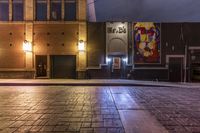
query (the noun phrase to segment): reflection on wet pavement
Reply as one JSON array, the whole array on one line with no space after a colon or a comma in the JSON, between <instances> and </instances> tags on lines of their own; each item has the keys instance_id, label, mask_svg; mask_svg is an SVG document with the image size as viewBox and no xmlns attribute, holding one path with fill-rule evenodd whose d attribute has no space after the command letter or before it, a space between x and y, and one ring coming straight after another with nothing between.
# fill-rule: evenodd
<instances>
[{"instance_id":1,"label":"reflection on wet pavement","mask_svg":"<svg viewBox=\"0 0 200 133\"><path fill-rule=\"evenodd\" d=\"M200 106L200 90L198 89L163 88L155 87L156 88L148 87L95 87L90 86L76 87L65 86L27 87L2 87L0 89L0 133L25 132L48 132L93 133L124 133L125 131L128 133L148 133L167 132L166 129L170 132L177 132L181 133L192 132L200 132L200 112L199 108Z\"/></svg>"}]
</instances>

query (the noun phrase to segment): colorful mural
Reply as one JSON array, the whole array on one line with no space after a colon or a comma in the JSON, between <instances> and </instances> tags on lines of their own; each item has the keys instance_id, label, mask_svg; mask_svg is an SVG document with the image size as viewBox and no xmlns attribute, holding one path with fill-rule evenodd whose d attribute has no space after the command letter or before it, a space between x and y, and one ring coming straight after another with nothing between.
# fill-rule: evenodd
<instances>
[{"instance_id":1,"label":"colorful mural","mask_svg":"<svg viewBox=\"0 0 200 133\"><path fill-rule=\"evenodd\" d=\"M137 64L155 63L160 63L160 26L161 25L150 22L139 22L133 24L133 30L134 52L134 63Z\"/></svg>"}]
</instances>

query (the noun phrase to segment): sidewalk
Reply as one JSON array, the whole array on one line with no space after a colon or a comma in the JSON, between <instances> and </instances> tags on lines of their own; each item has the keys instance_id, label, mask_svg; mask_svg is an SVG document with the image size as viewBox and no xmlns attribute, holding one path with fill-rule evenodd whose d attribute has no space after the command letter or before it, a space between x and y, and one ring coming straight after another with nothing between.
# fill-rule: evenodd
<instances>
[{"instance_id":1,"label":"sidewalk","mask_svg":"<svg viewBox=\"0 0 200 133\"><path fill-rule=\"evenodd\" d=\"M177 82L179 83L171 82L167 82L149 81L129 80L121 79L95 79L87 80L69 79L0 79L0 86L148 86L167 87L178 87L191 88L189 87L196 88L200 88L200 83L183 83Z\"/></svg>"}]
</instances>

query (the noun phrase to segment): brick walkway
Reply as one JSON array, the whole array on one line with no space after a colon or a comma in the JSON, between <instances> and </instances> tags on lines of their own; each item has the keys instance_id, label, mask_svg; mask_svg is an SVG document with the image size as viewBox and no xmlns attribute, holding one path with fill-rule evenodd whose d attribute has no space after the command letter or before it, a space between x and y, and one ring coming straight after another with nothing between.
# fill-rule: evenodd
<instances>
[{"instance_id":1,"label":"brick walkway","mask_svg":"<svg viewBox=\"0 0 200 133\"><path fill-rule=\"evenodd\" d=\"M132 96L139 104L144 105L149 112L154 116L155 116L158 121L171 133L200 133L200 87L199 89L185 88L161 88L157 87L153 88L137 87L135 89L131 89L130 92Z\"/></svg>"},{"instance_id":2,"label":"brick walkway","mask_svg":"<svg viewBox=\"0 0 200 133\"><path fill-rule=\"evenodd\" d=\"M195 133L200 132L200 89L175 88L157 87L151 88L153 87L70 87L66 86L62 87L61 86L41 87L2 87L0 89L0 133L25 132L49 132L84 133L124 133L125 129L120 118L119 110L135 110L135 106L140 109L149 111L170 133ZM124 100L125 104L119 104L123 101ZM131 99L136 102L130 102ZM135 123L129 123L130 125Z\"/></svg>"}]
</instances>

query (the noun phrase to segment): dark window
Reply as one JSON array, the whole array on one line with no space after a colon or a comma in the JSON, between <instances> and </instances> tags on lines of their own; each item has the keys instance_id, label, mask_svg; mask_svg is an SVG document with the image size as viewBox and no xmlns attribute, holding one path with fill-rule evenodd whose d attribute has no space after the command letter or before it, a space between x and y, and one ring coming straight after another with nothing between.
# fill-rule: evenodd
<instances>
[{"instance_id":1,"label":"dark window","mask_svg":"<svg viewBox=\"0 0 200 133\"><path fill-rule=\"evenodd\" d=\"M50 4L51 10L51 20L61 20L61 0L51 0L51 6Z\"/></svg>"},{"instance_id":2,"label":"dark window","mask_svg":"<svg viewBox=\"0 0 200 133\"><path fill-rule=\"evenodd\" d=\"M36 0L36 20L43 21L47 20L47 1L45 0Z\"/></svg>"},{"instance_id":3,"label":"dark window","mask_svg":"<svg viewBox=\"0 0 200 133\"><path fill-rule=\"evenodd\" d=\"M23 10L24 12L23 0L13 0L13 21L23 21L24 19L24 15Z\"/></svg>"},{"instance_id":4,"label":"dark window","mask_svg":"<svg viewBox=\"0 0 200 133\"><path fill-rule=\"evenodd\" d=\"M0 3L0 21L8 21L9 19L9 4L8 0L1 0Z\"/></svg>"},{"instance_id":5,"label":"dark window","mask_svg":"<svg viewBox=\"0 0 200 133\"><path fill-rule=\"evenodd\" d=\"M65 20L69 21L73 21L76 20L76 0L65 0Z\"/></svg>"}]
</instances>

